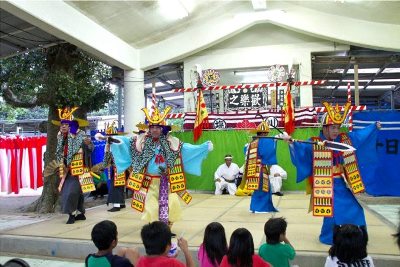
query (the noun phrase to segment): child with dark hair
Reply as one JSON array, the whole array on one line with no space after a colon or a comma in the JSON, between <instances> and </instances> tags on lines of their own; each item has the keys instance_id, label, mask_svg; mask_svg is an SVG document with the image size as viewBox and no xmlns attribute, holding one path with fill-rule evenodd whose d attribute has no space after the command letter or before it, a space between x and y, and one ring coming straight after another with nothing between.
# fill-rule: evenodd
<instances>
[{"instance_id":1,"label":"child with dark hair","mask_svg":"<svg viewBox=\"0 0 400 267\"><path fill-rule=\"evenodd\" d=\"M94 226L91 233L92 240L95 245L98 249L98 253L90 254L85 258L85 267L131 267L135 265L139 257L139 253L137 249L131 248L120 248L114 256L112 252L117 245L118 241L117 235L118 237L117 227L114 222L108 220L104 220Z\"/></svg>"},{"instance_id":2,"label":"child with dark hair","mask_svg":"<svg viewBox=\"0 0 400 267\"><path fill-rule=\"evenodd\" d=\"M198 257L200 267L218 267L221 262L223 257L227 252L228 247L224 228L221 223L215 222L211 222L213 223L208 224L205 230L204 235L203 242L200 246L197 257Z\"/></svg>"},{"instance_id":3,"label":"child with dark hair","mask_svg":"<svg viewBox=\"0 0 400 267\"><path fill-rule=\"evenodd\" d=\"M227 254L223 258L220 267L270 267L271 265L263 260L260 256L254 254L254 246L253 239L251 233L247 229L243 228L238 228L232 233Z\"/></svg>"},{"instance_id":4,"label":"child with dark hair","mask_svg":"<svg viewBox=\"0 0 400 267\"><path fill-rule=\"evenodd\" d=\"M325 267L349 267L358 266L375 267L372 258L367 254L367 250L368 236L365 227L360 227L356 225L350 224L344 224L346 225L336 226L334 230L333 244L329 250L329 255L326 260Z\"/></svg>"},{"instance_id":5,"label":"child with dark hair","mask_svg":"<svg viewBox=\"0 0 400 267\"><path fill-rule=\"evenodd\" d=\"M269 262L275 267L290 267L289 260L293 260L296 254L294 248L290 243L286 236L287 223L285 219L281 217L282 218L271 218L265 223L264 228L264 232L266 236L266 243L262 245L259 249L259 254L264 260Z\"/></svg>"},{"instance_id":6,"label":"child with dark hair","mask_svg":"<svg viewBox=\"0 0 400 267\"><path fill-rule=\"evenodd\" d=\"M400 222L399 222L397 230L397 233L393 234L393 236L396 240L396 242L400 250ZM399 210L399 214L400 216L400 212Z\"/></svg>"},{"instance_id":7,"label":"child with dark hair","mask_svg":"<svg viewBox=\"0 0 400 267\"><path fill-rule=\"evenodd\" d=\"M154 222L144 225L141 231L141 235L142 241L144 245L147 256L143 256L138 259L137 267L153 267L164 266L179 267L183 266L194 267L195 265L188 248L188 244L186 240L182 237L178 239L178 245L183 252L186 260L186 265L174 258L168 257L168 253L171 248L171 232L169 226L163 222L158 221L154 221Z\"/></svg>"}]
</instances>

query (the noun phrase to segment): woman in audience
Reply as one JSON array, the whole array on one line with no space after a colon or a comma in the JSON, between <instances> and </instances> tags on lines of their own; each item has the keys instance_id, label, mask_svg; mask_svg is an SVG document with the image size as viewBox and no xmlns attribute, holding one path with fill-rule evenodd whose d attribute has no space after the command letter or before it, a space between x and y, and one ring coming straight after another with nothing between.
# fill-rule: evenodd
<instances>
[{"instance_id":1,"label":"woman in audience","mask_svg":"<svg viewBox=\"0 0 400 267\"><path fill-rule=\"evenodd\" d=\"M197 257L199 262L199 267L219 267L223 257L227 252L228 248L227 247L227 242L224 228L221 223L215 222L211 222L213 223L208 224L205 230L204 235L203 242L200 246Z\"/></svg>"},{"instance_id":2,"label":"woman in audience","mask_svg":"<svg viewBox=\"0 0 400 267\"><path fill-rule=\"evenodd\" d=\"M360 227L356 225L350 224L344 224L346 225L336 226L334 230L333 244L329 251L329 255L326 260L325 267L345 267L362 266L375 267L372 259L367 253L367 248L368 238L367 233L364 227Z\"/></svg>"},{"instance_id":3,"label":"woman in audience","mask_svg":"<svg viewBox=\"0 0 400 267\"><path fill-rule=\"evenodd\" d=\"M247 229L243 228L238 228L232 233L227 254L223 258L220 267L270 267L271 265L263 260L259 255L254 254L254 246L253 239L251 233Z\"/></svg>"}]
</instances>

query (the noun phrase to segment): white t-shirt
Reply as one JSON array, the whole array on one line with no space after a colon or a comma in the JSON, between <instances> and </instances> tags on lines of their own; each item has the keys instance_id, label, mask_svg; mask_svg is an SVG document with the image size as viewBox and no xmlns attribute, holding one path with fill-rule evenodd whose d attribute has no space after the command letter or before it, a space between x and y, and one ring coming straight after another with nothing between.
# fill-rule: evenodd
<instances>
[{"instance_id":1,"label":"white t-shirt","mask_svg":"<svg viewBox=\"0 0 400 267\"><path fill-rule=\"evenodd\" d=\"M374 264L372 258L369 256L365 257L364 259L358 260L355 264L351 264L349 265L345 263L340 262L337 257L333 257L328 256L325 263L325 267L374 267Z\"/></svg>"}]
</instances>

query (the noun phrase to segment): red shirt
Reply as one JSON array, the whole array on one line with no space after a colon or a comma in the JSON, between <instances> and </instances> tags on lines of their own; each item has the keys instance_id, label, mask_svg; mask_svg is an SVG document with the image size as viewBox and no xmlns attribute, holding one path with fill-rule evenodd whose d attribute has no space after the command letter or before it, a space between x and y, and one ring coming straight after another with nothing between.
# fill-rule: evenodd
<instances>
[{"instance_id":1,"label":"red shirt","mask_svg":"<svg viewBox=\"0 0 400 267\"><path fill-rule=\"evenodd\" d=\"M159 266L168 267L185 267L186 265L174 258L170 258L165 256L141 256L138 261L135 267L161 267Z\"/></svg>"},{"instance_id":2,"label":"red shirt","mask_svg":"<svg viewBox=\"0 0 400 267\"><path fill-rule=\"evenodd\" d=\"M271 267L271 265L267 262L266 262L259 256L255 254L254 253L252 257L253 263L253 267ZM220 267L232 267L232 265L228 263L228 259L226 255L225 255L222 260Z\"/></svg>"}]
</instances>

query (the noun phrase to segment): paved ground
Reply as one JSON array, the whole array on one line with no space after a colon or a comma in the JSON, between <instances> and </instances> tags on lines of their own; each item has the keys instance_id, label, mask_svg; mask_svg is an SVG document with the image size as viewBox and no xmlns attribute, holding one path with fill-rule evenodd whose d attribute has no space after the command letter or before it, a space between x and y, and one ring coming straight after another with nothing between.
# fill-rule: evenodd
<instances>
[{"instance_id":1,"label":"paved ground","mask_svg":"<svg viewBox=\"0 0 400 267\"><path fill-rule=\"evenodd\" d=\"M57 260L45 257L41 257L40 259L32 257L23 256L15 254L7 254L3 256L0 255L0 265L5 263L10 260L15 258L22 259L27 262L30 266L31 267L41 267L45 266L52 267L83 267L84 265L81 260L61 259Z\"/></svg>"},{"instance_id":2,"label":"paved ground","mask_svg":"<svg viewBox=\"0 0 400 267\"><path fill-rule=\"evenodd\" d=\"M88 220L65 226L66 216L58 213L41 215L23 212L21 208L35 200L38 196L14 197L8 197L0 196L0 233L3 244L7 242L14 242L19 251L21 246L31 248L36 245L41 247L42 251L32 254L37 255L48 255L48 259L41 257L34 259L23 254L19 257L24 257L33 266L82 266L82 260L88 252L93 252L94 248L90 241L90 230L96 222L105 219L110 219L116 222L121 237L119 242L124 245L142 247L139 232L143 223L140 219L140 215L129 208L129 200L127 200L128 208L116 213L108 213L105 205L105 199L93 201L90 197L86 199L86 207L92 207L87 210ZM320 244L317 239L322 221L307 214L307 207L309 199L302 193L287 193L282 197L273 196L275 206L279 208L281 212L274 214L254 214L248 213L249 197L235 197L227 195L217 196L210 194L195 194L192 203L188 206L183 207L184 219L175 224L173 229L178 235L183 233L194 253L201 242L205 226L212 221L219 221L223 223L228 237L236 227L246 227L252 232L256 248L265 241L263 230L263 224L270 216L284 216L289 221L288 236L294 245L299 257L313 253L317 253L319 258L317 263L308 266L318 266L330 247ZM399 250L394 244L394 239L390 236L396 231L396 223L399 219L400 198L372 198L364 195L359 198L364 207L370 236L369 251L375 257L393 258L400 263ZM51 256L70 258L70 256L65 256L68 251L79 260L51 258ZM11 257L3 252L0 256L0 263L3 263ZM382 263L380 266L393 266ZM302 262L309 262L309 258Z\"/></svg>"}]
</instances>

